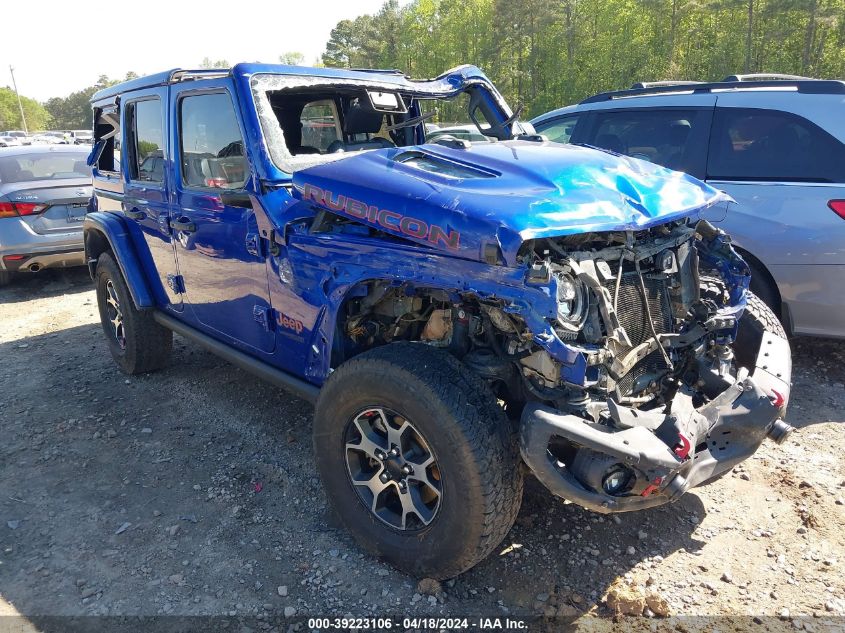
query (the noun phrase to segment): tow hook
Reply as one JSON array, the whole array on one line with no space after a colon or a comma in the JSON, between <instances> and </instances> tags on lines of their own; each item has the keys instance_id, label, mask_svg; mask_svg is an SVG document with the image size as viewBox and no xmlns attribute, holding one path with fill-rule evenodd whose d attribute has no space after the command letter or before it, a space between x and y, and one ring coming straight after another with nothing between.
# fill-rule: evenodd
<instances>
[{"instance_id":1,"label":"tow hook","mask_svg":"<svg viewBox=\"0 0 845 633\"><path fill-rule=\"evenodd\" d=\"M774 422L767 432L767 436L778 444L783 444L795 429L794 427L780 419L774 421Z\"/></svg>"}]
</instances>

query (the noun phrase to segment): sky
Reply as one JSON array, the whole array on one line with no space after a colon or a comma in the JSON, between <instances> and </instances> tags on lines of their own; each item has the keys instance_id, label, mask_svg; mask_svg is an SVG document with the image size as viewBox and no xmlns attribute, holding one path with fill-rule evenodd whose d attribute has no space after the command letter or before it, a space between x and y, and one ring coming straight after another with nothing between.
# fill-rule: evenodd
<instances>
[{"instance_id":1,"label":"sky","mask_svg":"<svg viewBox=\"0 0 845 633\"><path fill-rule=\"evenodd\" d=\"M64 96L94 84L101 74L121 80L129 70L142 75L178 67L197 68L204 57L234 63L244 61L278 62L278 56L296 50L305 56L305 64L311 65L319 58L332 29L338 21L377 11L385 0L202 0L145 0L139 3L120 0L113 2L38 0L7 0L0 11L4 26L0 46L0 86L13 85L8 67L12 65L20 94L43 102L54 96Z\"/></svg>"}]
</instances>

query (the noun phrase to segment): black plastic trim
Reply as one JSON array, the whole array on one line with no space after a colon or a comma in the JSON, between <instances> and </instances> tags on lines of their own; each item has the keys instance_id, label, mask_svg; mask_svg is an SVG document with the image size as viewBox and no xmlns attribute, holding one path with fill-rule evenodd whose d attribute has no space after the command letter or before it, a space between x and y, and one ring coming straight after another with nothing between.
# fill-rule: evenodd
<instances>
[{"instance_id":1,"label":"black plastic trim","mask_svg":"<svg viewBox=\"0 0 845 633\"><path fill-rule=\"evenodd\" d=\"M312 403L316 401L319 391L318 387L231 347L160 311L154 311L153 315L156 321L163 326L181 335L198 343L216 355L266 381L286 389L296 396Z\"/></svg>"},{"instance_id":2,"label":"black plastic trim","mask_svg":"<svg viewBox=\"0 0 845 633\"><path fill-rule=\"evenodd\" d=\"M795 88L799 93L818 94L845 94L845 82L838 80L788 80L756 81L750 82L736 81L678 85L674 84L654 86L643 88L604 92L590 97L580 102L580 104L603 102L628 97L654 95L679 92L706 93L721 90L748 90L764 88Z\"/></svg>"}]
</instances>

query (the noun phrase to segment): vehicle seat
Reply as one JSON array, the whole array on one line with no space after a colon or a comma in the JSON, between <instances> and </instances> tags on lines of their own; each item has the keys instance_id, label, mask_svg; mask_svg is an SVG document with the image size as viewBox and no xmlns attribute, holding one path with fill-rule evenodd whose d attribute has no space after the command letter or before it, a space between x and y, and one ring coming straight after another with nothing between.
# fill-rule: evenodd
<instances>
[{"instance_id":1,"label":"vehicle seat","mask_svg":"<svg viewBox=\"0 0 845 633\"><path fill-rule=\"evenodd\" d=\"M363 97L354 97L349 101L344 113L343 130L345 134L351 136L363 134L369 135L378 133L381 129L383 124L384 114L375 110L369 102ZM332 142L327 149L328 153L343 151L354 151L368 149L388 148L395 147L394 143L382 137L373 137L365 140L348 142L336 141Z\"/></svg>"},{"instance_id":2,"label":"vehicle seat","mask_svg":"<svg viewBox=\"0 0 845 633\"><path fill-rule=\"evenodd\" d=\"M595 144L598 147L622 154L626 153L626 149L620 137L615 134L602 134L597 136Z\"/></svg>"}]
</instances>

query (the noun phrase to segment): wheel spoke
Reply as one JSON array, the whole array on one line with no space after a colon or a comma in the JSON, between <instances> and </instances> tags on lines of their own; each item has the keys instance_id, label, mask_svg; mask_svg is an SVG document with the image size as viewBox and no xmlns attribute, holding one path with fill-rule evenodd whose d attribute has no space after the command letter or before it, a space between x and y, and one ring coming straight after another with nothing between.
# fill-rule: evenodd
<instances>
[{"instance_id":1,"label":"wheel spoke","mask_svg":"<svg viewBox=\"0 0 845 633\"><path fill-rule=\"evenodd\" d=\"M402 441L402 437L407 429L413 429L412 425L405 419L398 429L391 424L387 424L387 430L388 442L392 448L394 446L399 447L400 453L405 453Z\"/></svg>"},{"instance_id":2,"label":"wheel spoke","mask_svg":"<svg viewBox=\"0 0 845 633\"><path fill-rule=\"evenodd\" d=\"M413 514L426 525L430 523L434 516L436 508L431 509L424 503L416 486L409 486L405 492L400 494L400 499L402 507L402 529L406 529L409 515Z\"/></svg>"},{"instance_id":3,"label":"wheel spoke","mask_svg":"<svg viewBox=\"0 0 845 633\"><path fill-rule=\"evenodd\" d=\"M372 429L362 414L356 418L353 422L360 436L358 440L346 443L346 449L362 452L371 457L377 458L376 451L385 452L389 448L378 443L378 436ZM383 414L379 412L383 420Z\"/></svg>"}]
</instances>

